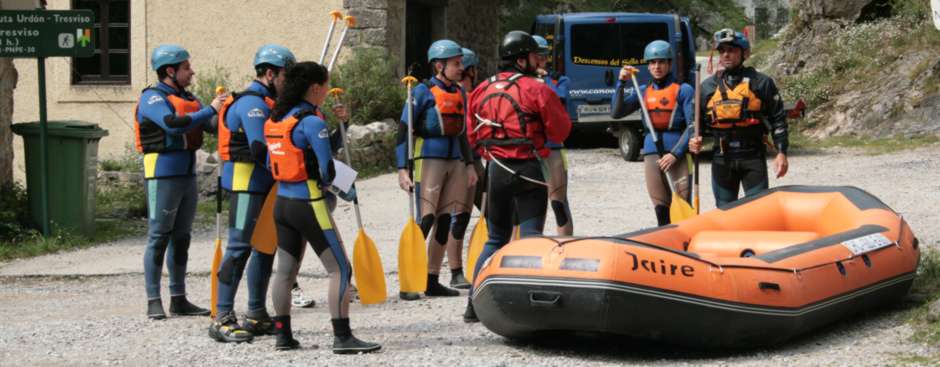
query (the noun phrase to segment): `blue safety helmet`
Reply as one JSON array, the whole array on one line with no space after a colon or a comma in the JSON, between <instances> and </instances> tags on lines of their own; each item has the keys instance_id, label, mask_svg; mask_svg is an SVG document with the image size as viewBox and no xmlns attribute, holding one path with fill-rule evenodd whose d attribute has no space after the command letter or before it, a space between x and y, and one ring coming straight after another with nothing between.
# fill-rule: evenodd
<instances>
[{"instance_id":1,"label":"blue safety helmet","mask_svg":"<svg viewBox=\"0 0 940 367\"><path fill-rule=\"evenodd\" d=\"M257 51L254 58L254 66L258 66L262 64L269 64L276 67L283 68L290 64L296 63L296 59L293 53L287 48L283 46L275 44L267 44L260 47Z\"/></svg>"},{"instance_id":2,"label":"blue safety helmet","mask_svg":"<svg viewBox=\"0 0 940 367\"><path fill-rule=\"evenodd\" d=\"M655 40L648 44L645 49L644 54L644 59L648 62L652 60L662 59L671 60L673 59L672 47L668 42L661 40Z\"/></svg>"},{"instance_id":3,"label":"blue safety helmet","mask_svg":"<svg viewBox=\"0 0 940 367\"><path fill-rule=\"evenodd\" d=\"M549 44L547 40L543 37L538 35L532 35L532 37L536 42L538 45L538 53L543 54L548 54L550 50L549 49Z\"/></svg>"},{"instance_id":4,"label":"blue safety helmet","mask_svg":"<svg viewBox=\"0 0 940 367\"><path fill-rule=\"evenodd\" d=\"M474 67L479 65L479 59L475 53L471 50L467 48L462 48L462 52L463 56L462 61L464 68Z\"/></svg>"},{"instance_id":5,"label":"blue safety helmet","mask_svg":"<svg viewBox=\"0 0 940 367\"><path fill-rule=\"evenodd\" d=\"M458 56L462 56L463 52L461 46L450 40L444 39L433 42L428 50L428 62L438 59L447 59Z\"/></svg>"},{"instance_id":6,"label":"blue safety helmet","mask_svg":"<svg viewBox=\"0 0 940 367\"><path fill-rule=\"evenodd\" d=\"M160 45L153 50L151 57L151 66L154 71L158 70L162 66L178 64L189 59L190 55L186 49L178 45L170 44L165 45Z\"/></svg>"},{"instance_id":7,"label":"blue safety helmet","mask_svg":"<svg viewBox=\"0 0 940 367\"><path fill-rule=\"evenodd\" d=\"M716 49L723 44L728 44L746 50L750 50L750 45L749 41L742 32L737 32L729 28L727 28L719 31L714 34L715 48Z\"/></svg>"}]
</instances>

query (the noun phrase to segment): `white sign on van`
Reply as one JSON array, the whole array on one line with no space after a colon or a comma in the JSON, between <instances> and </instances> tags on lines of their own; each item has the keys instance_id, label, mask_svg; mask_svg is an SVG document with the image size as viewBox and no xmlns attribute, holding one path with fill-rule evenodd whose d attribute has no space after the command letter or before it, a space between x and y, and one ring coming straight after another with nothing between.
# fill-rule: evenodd
<instances>
[{"instance_id":1,"label":"white sign on van","mask_svg":"<svg viewBox=\"0 0 940 367\"><path fill-rule=\"evenodd\" d=\"M935 26L939 31L940 29L940 0L931 0L931 9L933 22Z\"/></svg>"}]
</instances>

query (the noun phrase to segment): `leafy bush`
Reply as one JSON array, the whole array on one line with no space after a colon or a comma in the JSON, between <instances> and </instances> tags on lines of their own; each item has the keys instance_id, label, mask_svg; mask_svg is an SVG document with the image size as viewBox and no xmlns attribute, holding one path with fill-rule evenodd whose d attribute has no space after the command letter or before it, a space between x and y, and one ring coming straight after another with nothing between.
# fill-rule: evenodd
<instances>
[{"instance_id":1,"label":"leafy bush","mask_svg":"<svg viewBox=\"0 0 940 367\"><path fill-rule=\"evenodd\" d=\"M371 122L388 118L397 118L400 114L405 101L405 90L399 82L395 69L397 61L385 51L379 48L355 48L350 59L336 68L331 76L331 85L346 90L345 101L351 115L351 123L366 124ZM331 118L329 108L324 108L324 112Z\"/></svg>"},{"instance_id":2,"label":"leafy bush","mask_svg":"<svg viewBox=\"0 0 940 367\"><path fill-rule=\"evenodd\" d=\"M28 219L27 214L29 211L26 189L16 183L0 187L0 243L13 243L18 242L23 239L35 235L36 231L27 226Z\"/></svg>"},{"instance_id":3,"label":"leafy bush","mask_svg":"<svg viewBox=\"0 0 940 367\"><path fill-rule=\"evenodd\" d=\"M195 81L189 90L203 103L206 104L211 103L216 94L215 91L218 86L226 87L227 90L234 91L241 87L242 80L233 80L230 72L226 69L217 65L210 69L197 72ZM215 152L217 145L217 140L214 134L206 134L204 136L202 149L210 153ZM216 126L217 116L211 120L212 126Z\"/></svg>"},{"instance_id":4,"label":"leafy bush","mask_svg":"<svg viewBox=\"0 0 940 367\"><path fill-rule=\"evenodd\" d=\"M140 172L143 170L143 155L139 154L129 143L125 148L125 153L121 156L115 159L105 159L99 161L99 171Z\"/></svg>"},{"instance_id":5,"label":"leafy bush","mask_svg":"<svg viewBox=\"0 0 940 367\"><path fill-rule=\"evenodd\" d=\"M144 218L148 215L146 194L144 190L143 186L130 184L117 184L103 187L100 184L97 188L96 211L96 217L115 218Z\"/></svg>"}]
</instances>

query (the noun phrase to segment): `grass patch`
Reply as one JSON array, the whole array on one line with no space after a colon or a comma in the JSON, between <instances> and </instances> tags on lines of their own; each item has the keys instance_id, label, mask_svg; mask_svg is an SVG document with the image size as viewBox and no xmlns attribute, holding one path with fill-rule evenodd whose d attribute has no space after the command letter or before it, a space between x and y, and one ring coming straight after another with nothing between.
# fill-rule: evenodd
<instances>
[{"instance_id":1,"label":"grass patch","mask_svg":"<svg viewBox=\"0 0 940 367\"><path fill-rule=\"evenodd\" d=\"M910 313L909 321L914 329L913 341L934 344L940 343L940 321L931 322L928 317L930 304L940 298L940 250L923 248L916 276L910 293L923 302ZM908 358L912 356L904 356Z\"/></svg>"},{"instance_id":2,"label":"grass patch","mask_svg":"<svg viewBox=\"0 0 940 367\"><path fill-rule=\"evenodd\" d=\"M845 136L830 137L823 139L815 139L798 132L790 134L790 146L797 150L814 151L836 148L853 148L862 150L864 154L875 155L884 154L913 149L934 145L940 142L940 137L933 135L920 135L908 137L902 137L898 136L885 138L880 138Z\"/></svg>"},{"instance_id":3,"label":"grass patch","mask_svg":"<svg viewBox=\"0 0 940 367\"><path fill-rule=\"evenodd\" d=\"M96 219L96 231L94 236L90 238L79 234L69 229L54 228L52 237L44 237L37 231L31 229L29 234L12 241L6 241L0 242L0 261L38 256L61 251L84 248L129 237L142 235L146 233L146 220L137 218L127 218L123 219Z\"/></svg>"}]
</instances>

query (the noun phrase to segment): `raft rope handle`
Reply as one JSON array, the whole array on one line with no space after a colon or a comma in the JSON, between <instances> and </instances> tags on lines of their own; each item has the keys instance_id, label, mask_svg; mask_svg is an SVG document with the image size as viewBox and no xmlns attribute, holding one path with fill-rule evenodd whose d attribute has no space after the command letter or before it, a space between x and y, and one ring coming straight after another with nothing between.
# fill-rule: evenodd
<instances>
[{"instance_id":1,"label":"raft rope handle","mask_svg":"<svg viewBox=\"0 0 940 367\"><path fill-rule=\"evenodd\" d=\"M895 244L898 249L902 249L901 244L903 237L905 222L905 221L902 214L898 213L899 220L898 237L897 241L895 241Z\"/></svg>"}]
</instances>

